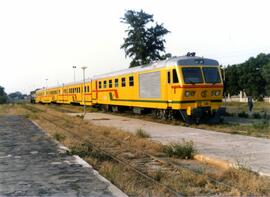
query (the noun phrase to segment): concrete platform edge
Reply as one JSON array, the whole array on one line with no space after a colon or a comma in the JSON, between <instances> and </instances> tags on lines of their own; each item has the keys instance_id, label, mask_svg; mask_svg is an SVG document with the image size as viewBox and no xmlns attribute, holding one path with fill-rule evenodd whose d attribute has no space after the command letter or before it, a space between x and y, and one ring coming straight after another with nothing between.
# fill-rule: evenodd
<instances>
[{"instance_id":1,"label":"concrete platform edge","mask_svg":"<svg viewBox=\"0 0 270 197\"><path fill-rule=\"evenodd\" d=\"M212 165L225 169L227 169L231 168L236 167L236 165L228 161L223 160L219 159L216 159L216 158L201 154L198 154L194 156L194 159L199 161L202 162Z\"/></svg>"},{"instance_id":2,"label":"concrete platform edge","mask_svg":"<svg viewBox=\"0 0 270 197\"><path fill-rule=\"evenodd\" d=\"M227 170L228 169L232 168L236 168L236 170L239 166L235 163L229 161L218 159L216 159L216 158L201 154L198 154L194 156L194 159L200 161L200 162L204 162L208 164L216 166ZM270 177L270 174L261 172L259 171L253 171L259 174L261 176L266 176Z\"/></svg>"}]
</instances>

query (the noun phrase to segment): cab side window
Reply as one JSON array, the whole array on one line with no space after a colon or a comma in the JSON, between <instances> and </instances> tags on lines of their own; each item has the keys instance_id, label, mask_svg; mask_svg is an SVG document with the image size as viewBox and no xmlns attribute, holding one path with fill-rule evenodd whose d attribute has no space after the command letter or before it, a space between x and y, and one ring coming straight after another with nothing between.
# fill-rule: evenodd
<instances>
[{"instance_id":1,"label":"cab side window","mask_svg":"<svg viewBox=\"0 0 270 197\"><path fill-rule=\"evenodd\" d=\"M171 78L170 71L168 71L167 74L167 82L170 83L171 83Z\"/></svg>"},{"instance_id":2,"label":"cab side window","mask_svg":"<svg viewBox=\"0 0 270 197\"><path fill-rule=\"evenodd\" d=\"M179 83L178 77L177 74L176 69L173 69L173 83Z\"/></svg>"}]
</instances>

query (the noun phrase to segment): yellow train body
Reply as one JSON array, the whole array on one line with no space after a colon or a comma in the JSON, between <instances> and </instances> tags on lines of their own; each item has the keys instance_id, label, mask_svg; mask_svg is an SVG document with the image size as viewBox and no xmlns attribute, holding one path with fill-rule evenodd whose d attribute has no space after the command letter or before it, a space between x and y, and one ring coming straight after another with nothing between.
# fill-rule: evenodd
<instances>
[{"instance_id":1,"label":"yellow train body","mask_svg":"<svg viewBox=\"0 0 270 197\"><path fill-rule=\"evenodd\" d=\"M126 106L141 109L155 109L175 111L179 111L189 116L200 111L212 114L218 111L222 103L223 85L220 68L217 61L193 56L183 56L154 63L149 65L132 68L116 72L95 76L90 80L85 82L85 89L83 82L73 83L51 88L44 89L37 91L35 101L37 103L51 103L76 104L92 106L99 105L115 107L120 106Z\"/></svg>"}]
</instances>

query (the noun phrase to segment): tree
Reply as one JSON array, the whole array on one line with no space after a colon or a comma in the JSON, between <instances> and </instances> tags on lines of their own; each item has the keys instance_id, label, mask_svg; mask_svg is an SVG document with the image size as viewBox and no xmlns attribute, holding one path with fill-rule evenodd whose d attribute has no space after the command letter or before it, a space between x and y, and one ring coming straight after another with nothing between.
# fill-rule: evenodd
<instances>
[{"instance_id":1,"label":"tree","mask_svg":"<svg viewBox=\"0 0 270 197\"><path fill-rule=\"evenodd\" d=\"M150 23L154 23L153 15L147 14L142 10L138 12L131 10L127 10L123 18L121 18L121 22L128 25L127 31L127 36L124 41L120 48L125 50L125 55L133 59L131 63L130 62L130 67L138 66L143 64L147 64L155 60L166 59L172 55L165 53L165 48L164 43L167 41L163 38L169 31L163 27L163 24L159 24L155 23L155 25L149 27Z\"/></svg>"},{"instance_id":2,"label":"tree","mask_svg":"<svg viewBox=\"0 0 270 197\"><path fill-rule=\"evenodd\" d=\"M3 104L7 102L7 95L4 90L4 88L0 86L0 104Z\"/></svg>"},{"instance_id":3,"label":"tree","mask_svg":"<svg viewBox=\"0 0 270 197\"><path fill-rule=\"evenodd\" d=\"M225 82L225 86L226 92L231 94L232 95L237 95L241 89L238 84L238 77L239 79L238 69L236 65L231 65L233 66L228 65L225 69L225 75L226 77Z\"/></svg>"},{"instance_id":4,"label":"tree","mask_svg":"<svg viewBox=\"0 0 270 197\"><path fill-rule=\"evenodd\" d=\"M227 90L230 94L234 95L239 93L240 90L246 91L247 95L257 98L266 94L266 89L267 83L270 84L268 83L266 78L267 74L264 74L266 76L263 76L263 73L266 68L264 70L264 65L268 64L270 61L270 54L267 54L261 53L254 58L254 57L249 58L248 60L243 63L230 66L227 67L226 72Z\"/></svg>"},{"instance_id":5,"label":"tree","mask_svg":"<svg viewBox=\"0 0 270 197\"><path fill-rule=\"evenodd\" d=\"M17 91L12 93L11 93L7 96L12 100L19 100L24 98L24 96L21 92Z\"/></svg>"},{"instance_id":6,"label":"tree","mask_svg":"<svg viewBox=\"0 0 270 197\"><path fill-rule=\"evenodd\" d=\"M264 65L262 69L262 75L264 79L266 82L265 91L268 96L270 95L270 62L267 63L269 64Z\"/></svg>"}]
</instances>

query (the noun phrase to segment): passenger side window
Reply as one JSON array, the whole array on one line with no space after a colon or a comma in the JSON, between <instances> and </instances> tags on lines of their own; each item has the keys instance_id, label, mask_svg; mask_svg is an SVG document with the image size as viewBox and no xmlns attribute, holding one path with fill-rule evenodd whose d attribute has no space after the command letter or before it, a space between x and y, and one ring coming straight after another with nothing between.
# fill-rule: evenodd
<instances>
[{"instance_id":1,"label":"passenger side window","mask_svg":"<svg viewBox=\"0 0 270 197\"><path fill-rule=\"evenodd\" d=\"M114 83L114 87L117 88L118 86L118 79L115 79Z\"/></svg>"},{"instance_id":2,"label":"passenger side window","mask_svg":"<svg viewBox=\"0 0 270 197\"><path fill-rule=\"evenodd\" d=\"M109 80L109 88L112 88L112 80Z\"/></svg>"},{"instance_id":3,"label":"passenger side window","mask_svg":"<svg viewBox=\"0 0 270 197\"><path fill-rule=\"evenodd\" d=\"M171 83L171 79L170 72L169 70L167 73L167 82L170 83Z\"/></svg>"},{"instance_id":4,"label":"passenger side window","mask_svg":"<svg viewBox=\"0 0 270 197\"><path fill-rule=\"evenodd\" d=\"M179 83L178 77L177 74L176 69L173 69L173 83Z\"/></svg>"},{"instance_id":5,"label":"passenger side window","mask_svg":"<svg viewBox=\"0 0 270 197\"><path fill-rule=\"evenodd\" d=\"M122 80L122 87L125 87L126 86L126 82L125 78L120 79Z\"/></svg>"},{"instance_id":6,"label":"passenger side window","mask_svg":"<svg viewBox=\"0 0 270 197\"><path fill-rule=\"evenodd\" d=\"M99 81L99 89L103 88L102 87L102 83L103 82Z\"/></svg>"},{"instance_id":7,"label":"passenger side window","mask_svg":"<svg viewBox=\"0 0 270 197\"><path fill-rule=\"evenodd\" d=\"M134 86L134 78L135 77L131 76L129 78L129 86Z\"/></svg>"},{"instance_id":8,"label":"passenger side window","mask_svg":"<svg viewBox=\"0 0 270 197\"><path fill-rule=\"evenodd\" d=\"M107 84L107 81L103 81L103 88L106 88Z\"/></svg>"}]
</instances>

